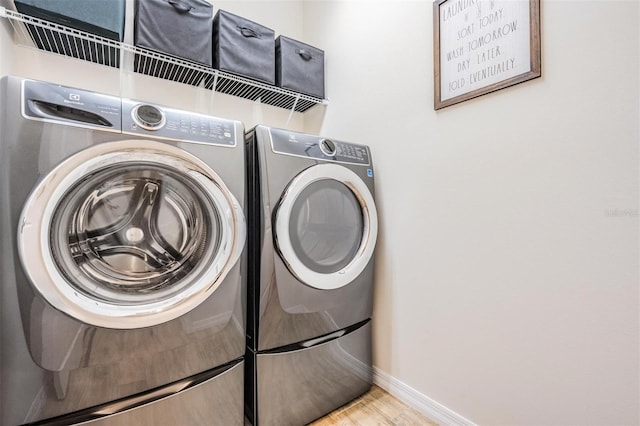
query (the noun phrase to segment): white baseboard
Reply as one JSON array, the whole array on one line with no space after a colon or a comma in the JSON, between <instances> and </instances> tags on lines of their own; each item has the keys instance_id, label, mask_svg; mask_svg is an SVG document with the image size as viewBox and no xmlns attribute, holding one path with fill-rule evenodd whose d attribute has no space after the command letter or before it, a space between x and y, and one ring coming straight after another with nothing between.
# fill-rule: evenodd
<instances>
[{"instance_id":1,"label":"white baseboard","mask_svg":"<svg viewBox=\"0 0 640 426\"><path fill-rule=\"evenodd\" d=\"M443 426L455 425L466 426L477 426L476 424L457 413L434 400L422 394L416 390L392 376L373 366L373 382L403 402L417 410L432 420Z\"/></svg>"}]
</instances>

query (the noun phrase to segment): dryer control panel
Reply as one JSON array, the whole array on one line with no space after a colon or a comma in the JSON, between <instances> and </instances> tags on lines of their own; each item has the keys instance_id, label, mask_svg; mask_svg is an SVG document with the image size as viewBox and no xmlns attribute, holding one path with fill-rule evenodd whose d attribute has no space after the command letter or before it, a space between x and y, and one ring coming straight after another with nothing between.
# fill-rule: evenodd
<instances>
[{"instance_id":1,"label":"dryer control panel","mask_svg":"<svg viewBox=\"0 0 640 426\"><path fill-rule=\"evenodd\" d=\"M168 139L207 144L213 144L227 146L236 146L235 124L233 121L161 106L154 105L127 99L122 99L122 132L126 133L147 135L156 138Z\"/></svg>"},{"instance_id":2,"label":"dryer control panel","mask_svg":"<svg viewBox=\"0 0 640 426\"><path fill-rule=\"evenodd\" d=\"M367 147L363 145L354 144L316 136L279 129L270 128L272 145L272 149L275 153L346 163L362 165L370 165L369 152Z\"/></svg>"}]
</instances>

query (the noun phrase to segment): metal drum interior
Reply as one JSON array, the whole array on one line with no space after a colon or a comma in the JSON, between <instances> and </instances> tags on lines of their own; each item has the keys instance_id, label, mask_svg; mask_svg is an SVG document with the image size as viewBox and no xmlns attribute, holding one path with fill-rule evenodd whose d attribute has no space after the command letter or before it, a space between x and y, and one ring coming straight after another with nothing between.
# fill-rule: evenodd
<instances>
[{"instance_id":1,"label":"metal drum interior","mask_svg":"<svg viewBox=\"0 0 640 426\"><path fill-rule=\"evenodd\" d=\"M99 170L76 184L62 198L53 216L50 239L53 257L59 270L75 288L90 297L107 302L129 304L143 304L165 300L180 292L190 282L184 277L194 273L200 263L216 252L220 243L221 222L219 214L201 186L186 175L177 173L171 169L148 163L125 163Z\"/></svg>"}]
</instances>

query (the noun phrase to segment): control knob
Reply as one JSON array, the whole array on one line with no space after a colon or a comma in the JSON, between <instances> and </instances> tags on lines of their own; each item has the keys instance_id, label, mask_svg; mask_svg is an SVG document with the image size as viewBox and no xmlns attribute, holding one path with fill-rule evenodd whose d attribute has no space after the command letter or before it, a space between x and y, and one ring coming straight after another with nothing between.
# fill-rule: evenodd
<instances>
[{"instance_id":1,"label":"control knob","mask_svg":"<svg viewBox=\"0 0 640 426\"><path fill-rule=\"evenodd\" d=\"M320 148L323 153L328 156L333 157L336 153L336 146L334 142L328 139L321 139L319 143Z\"/></svg>"},{"instance_id":2,"label":"control knob","mask_svg":"<svg viewBox=\"0 0 640 426\"><path fill-rule=\"evenodd\" d=\"M160 129L166 124L166 118L164 112L159 108L155 106L147 104L139 104L132 111L132 119L141 128L151 131Z\"/></svg>"}]
</instances>

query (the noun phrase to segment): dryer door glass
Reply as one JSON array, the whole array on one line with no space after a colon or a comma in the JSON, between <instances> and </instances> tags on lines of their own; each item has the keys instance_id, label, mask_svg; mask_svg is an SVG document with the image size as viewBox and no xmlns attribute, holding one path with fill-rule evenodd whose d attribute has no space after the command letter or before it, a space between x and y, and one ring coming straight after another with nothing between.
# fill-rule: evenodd
<instances>
[{"instance_id":1,"label":"dryer door glass","mask_svg":"<svg viewBox=\"0 0 640 426\"><path fill-rule=\"evenodd\" d=\"M353 259L357 252L362 240L363 230L363 218L359 202L351 190L345 185L333 179L323 179L310 184L300 193L292 207L290 215L289 232L291 243L300 260L309 268L320 273L334 273L347 266Z\"/></svg>"},{"instance_id":2,"label":"dryer door glass","mask_svg":"<svg viewBox=\"0 0 640 426\"><path fill-rule=\"evenodd\" d=\"M368 185L362 178L348 168L334 164L320 164L308 168L291 180L277 206L274 222L274 240L281 258L291 273L303 283L314 288L325 290L335 289L347 285L359 276L371 262L377 237L377 216L374 200Z\"/></svg>"}]
</instances>

